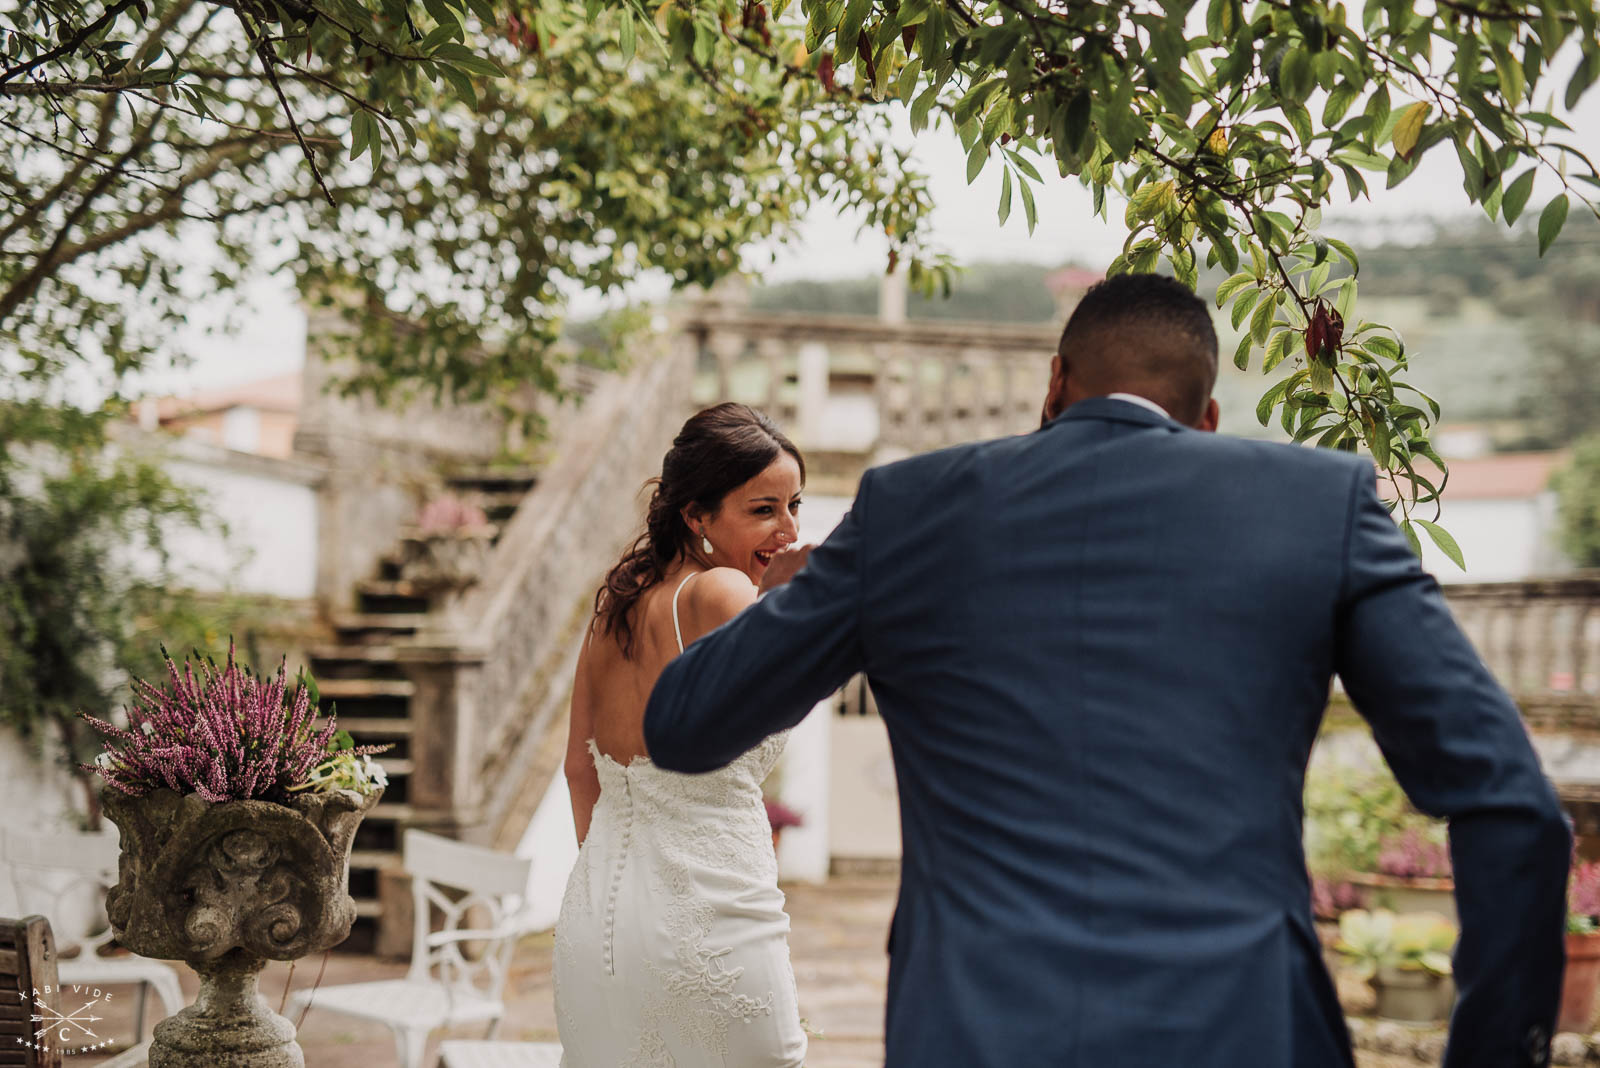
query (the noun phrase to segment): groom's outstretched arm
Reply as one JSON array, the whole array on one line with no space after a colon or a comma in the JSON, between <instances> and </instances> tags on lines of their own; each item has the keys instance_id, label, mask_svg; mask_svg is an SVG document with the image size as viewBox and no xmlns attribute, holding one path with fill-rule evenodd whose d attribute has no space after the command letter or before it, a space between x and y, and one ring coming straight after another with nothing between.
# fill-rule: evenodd
<instances>
[{"instance_id":1,"label":"groom's outstretched arm","mask_svg":"<svg viewBox=\"0 0 1600 1068\"><path fill-rule=\"evenodd\" d=\"M1454 960L1460 999L1453 1018L1445 1068L1545 1065L1557 1011L1564 956L1565 888L1571 845L1567 823L1534 752L1516 706L1495 681L1453 619L1435 581L1425 573L1376 495L1370 470L1362 470L1355 485L1343 601L1338 624L1337 668L1356 707L1370 722L1383 753L1411 800L1426 813L1448 818L1461 933Z\"/></svg>"},{"instance_id":2,"label":"groom's outstretched arm","mask_svg":"<svg viewBox=\"0 0 1600 1068\"><path fill-rule=\"evenodd\" d=\"M861 603L860 550L869 478L864 478L851 511L793 579L697 641L667 666L658 680L647 707L643 732L650 757L660 767L683 772L704 772L724 766L769 735L798 723L816 703L847 681L863 664L858 623Z\"/></svg>"}]
</instances>

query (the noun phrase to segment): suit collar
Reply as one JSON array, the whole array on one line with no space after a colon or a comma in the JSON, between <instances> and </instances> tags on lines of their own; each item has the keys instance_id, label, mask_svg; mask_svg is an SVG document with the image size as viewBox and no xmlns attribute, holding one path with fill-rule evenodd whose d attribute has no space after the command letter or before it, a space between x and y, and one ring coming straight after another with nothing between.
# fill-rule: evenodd
<instances>
[{"instance_id":1,"label":"suit collar","mask_svg":"<svg viewBox=\"0 0 1600 1068\"><path fill-rule=\"evenodd\" d=\"M1094 419L1128 423L1154 427L1162 427L1174 431L1183 429L1181 424L1140 405L1108 397L1089 398L1072 405L1048 425L1052 426L1073 420Z\"/></svg>"}]
</instances>

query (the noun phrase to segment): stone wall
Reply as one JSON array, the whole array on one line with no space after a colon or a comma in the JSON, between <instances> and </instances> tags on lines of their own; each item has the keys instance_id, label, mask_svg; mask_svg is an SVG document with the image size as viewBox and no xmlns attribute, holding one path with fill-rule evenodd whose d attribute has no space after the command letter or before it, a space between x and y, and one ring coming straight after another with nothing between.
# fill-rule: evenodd
<instances>
[{"instance_id":1,"label":"stone wall","mask_svg":"<svg viewBox=\"0 0 1600 1068\"><path fill-rule=\"evenodd\" d=\"M348 608L355 582L372 577L380 557L394 546L402 527L413 520L420 505L442 486L441 471L485 466L504 454L508 428L500 415L485 405L435 405L425 398L383 405L370 396L346 397L336 390L344 366L330 356L346 326L335 311L309 310L301 422L295 437L296 456L326 469L319 491L316 596L325 611ZM528 404L541 403L530 395Z\"/></svg>"}]
</instances>

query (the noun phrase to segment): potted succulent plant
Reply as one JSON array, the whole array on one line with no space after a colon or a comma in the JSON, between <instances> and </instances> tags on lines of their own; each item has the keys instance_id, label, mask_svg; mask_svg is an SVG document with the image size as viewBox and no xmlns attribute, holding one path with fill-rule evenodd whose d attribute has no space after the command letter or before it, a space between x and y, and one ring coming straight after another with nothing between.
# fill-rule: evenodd
<instances>
[{"instance_id":1,"label":"potted succulent plant","mask_svg":"<svg viewBox=\"0 0 1600 1068\"><path fill-rule=\"evenodd\" d=\"M444 495L430 500L419 511L414 527L401 537L400 578L426 590L440 592L464 588L477 581L487 560L495 532L483 509L476 504L455 495Z\"/></svg>"},{"instance_id":2,"label":"potted succulent plant","mask_svg":"<svg viewBox=\"0 0 1600 1068\"><path fill-rule=\"evenodd\" d=\"M1596 1014L1596 996L1600 989L1600 862L1575 863L1569 884L1566 956L1558 1030L1589 1034Z\"/></svg>"},{"instance_id":3,"label":"potted succulent plant","mask_svg":"<svg viewBox=\"0 0 1600 1068\"><path fill-rule=\"evenodd\" d=\"M1340 939L1337 948L1374 989L1379 1017L1407 1023L1430 1023L1447 1018L1454 1000L1451 953L1457 937L1456 924L1436 913L1397 914L1385 909L1372 910L1354 909L1340 916Z\"/></svg>"},{"instance_id":4,"label":"potted succulent plant","mask_svg":"<svg viewBox=\"0 0 1600 1068\"><path fill-rule=\"evenodd\" d=\"M353 747L332 718L317 726L315 685L302 676L292 694L282 665L273 679L262 678L237 665L231 646L224 669L207 660L179 671L169 657L166 686L135 680L127 728L85 716L109 741L93 768L106 782L105 811L122 833L118 883L107 895L107 912L118 941L141 956L186 960L202 979L196 1003L156 1026L149 1062L171 1068L231 1065L259 1068L297 1068L305 1063L291 1023L270 1009L257 990L258 973L268 960L293 960L330 947L347 938L356 913L347 891L349 858L356 827L384 789L383 771L370 760L375 749Z\"/></svg>"},{"instance_id":5,"label":"potted succulent plant","mask_svg":"<svg viewBox=\"0 0 1600 1068\"><path fill-rule=\"evenodd\" d=\"M793 809L772 797L766 796L764 800L767 815L772 834L772 840L774 851L778 848L782 830L788 827L803 826L803 817Z\"/></svg>"}]
</instances>

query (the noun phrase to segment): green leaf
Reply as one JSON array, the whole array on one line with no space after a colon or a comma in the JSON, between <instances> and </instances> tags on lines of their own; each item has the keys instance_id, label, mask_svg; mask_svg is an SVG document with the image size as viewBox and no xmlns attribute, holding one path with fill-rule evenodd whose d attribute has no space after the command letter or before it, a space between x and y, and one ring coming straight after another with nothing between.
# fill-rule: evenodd
<instances>
[{"instance_id":1,"label":"green leaf","mask_svg":"<svg viewBox=\"0 0 1600 1068\"><path fill-rule=\"evenodd\" d=\"M1276 307L1276 301L1270 298L1260 302L1251 319L1250 334L1256 345L1265 345Z\"/></svg>"},{"instance_id":2,"label":"green leaf","mask_svg":"<svg viewBox=\"0 0 1600 1068\"><path fill-rule=\"evenodd\" d=\"M1254 343L1250 336L1246 335L1241 339L1234 356L1234 365L1242 371L1248 369L1250 354Z\"/></svg>"},{"instance_id":3,"label":"green leaf","mask_svg":"<svg viewBox=\"0 0 1600 1068\"><path fill-rule=\"evenodd\" d=\"M1023 203L1024 212L1030 236L1036 228L1037 220L1036 207L1032 190L1028 182L1024 180L1019 180L1018 185Z\"/></svg>"},{"instance_id":4,"label":"green leaf","mask_svg":"<svg viewBox=\"0 0 1600 1068\"><path fill-rule=\"evenodd\" d=\"M1273 409L1289 387L1289 380L1285 379L1275 384L1265 392L1258 402L1256 409L1256 415L1261 426L1266 427L1269 423Z\"/></svg>"},{"instance_id":5,"label":"green leaf","mask_svg":"<svg viewBox=\"0 0 1600 1068\"><path fill-rule=\"evenodd\" d=\"M504 75L504 71L496 64L477 52L458 42L449 42L440 46L432 57L436 60L446 60L464 70L481 75L499 77Z\"/></svg>"},{"instance_id":6,"label":"green leaf","mask_svg":"<svg viewBox=\"0 0 1600 1068\"><path fill-rule=\"evenodd\" d=\"M1310 55L1303 49L1296 47L1290 47L1284 56L1279 71L1279 89L1285 99L1296 104L1303 103L1310 95L1314 87L1315 74Z\"/></svg>"},{"instance_id":7,"label":"green leaf","mask_svg":"<svg viewBox=\"0 0 1600 1068\"><path fill-rule=\"evenodd\" d=\"M1455 540L1445 529L1430 521L1418 519L1414 522L1423 528L1438 547L1459 569L1465 570L1464 557L1459 546Z\"/></svg>"},{"instance_id":8,"label":"green leaf","mask_svg":"<svg viewBox=\"0 0 1600 1068\"><path fill-rule=\"evenodd\" d=\"M973 145L968 155L966 175L968 185L972 184L983 169L988 155L988 145L979 139Z\"/></svg>"},{"instance_id":9,"label":"green leaf","mask_svg":"<svg viewBox=\"0 0 1600 1068\"><path fill-rule=\"evenodd\" d=\"M1231 320L1233 329L1238 330L1241 324L1262 295L1263 290L1255 289L1240 294L1236 299L1231 312Z\"/></svg>"},{"instance_id":10,"label":"green leaf","mask_svg":"<svg viewBox=\"0 0 1600 1068\"><path fill-rule=\"evenodd\" d=\"M1426 120L1432 109L1429 103L1418 101L1402 111L1394 129L1393 140L1395 151L1403 159L1409 160L1419 140Z\"/></svg>"},{"instance_id":11,"label":"green leaf","mask_svg":"<svg viewBox=\"0 0 1600 1068\"><path fill-rule=\"evenodd\" d=\"M931 86L917 96L911 107L910 114L911 125L913 132L919 132L926 128L928 115L932 107L937 100L939 91L937 86Z\"/></svg>"},{"instance_id":12,"label":"green leaf","mask_svg":"<svg viewBox=\"0 0 1600 1068\"><path fill-rule=\"evenodd\" d=\"M1505 188L1502 200L1502 208L1505 220L1508 226L1513 224L1520 215L1532 191L1537 168L1530 168Z\"/></svg>"},{"instance_id":13,"label":"green leaf","mask_svg":"<svg viewBox=\"0 0 1600 1068\"><path fill-rule=\"evenodd\" d=\"M625 7L622 12L619 38L622 57L624 63L631 62L636 53L637 39L634 15L632 9Z\"/></svg>"},{"instance_id":14,"label":"green leaf","mask_svg":"<svg viewBox=\"0 0 1600 1068\"><path fill-rule=\"evenodd\" d=\"M1600 52L1586 51L1567 86L1565 93L1565 107L1570 111L1574 109L1582 96L1600 73Z\"/></svg>"},{"instance_id":15,"label":"green leaf","mask_svg":"<svg viewBox=\"0 0 1600 1068\"><path fill-rule=\"evenodd\" d=\"M1310 361L1310 385L1313 391L1321 395L1332 394L1336 389L1336 383L1332 369L1322 360L1318 359Z\"/></svg>"},{"instance_id":16,"label":"green leaf","mask_svg":"<svg viewBox=\"0 0 1600 1068\"><path fill-rule=\"evenodd\" d=\"M1233 294L1247 285L1253 284L1255 280L1254 276L1248 272L1241 272L1231 276L1219 285L1216 292L1216 303L1219 308L1226 303Z\"/></svg>"},{"instance_id":17,"label":"green leaf","mask_svg":"<svg viewBox=\"0 0 1600 1068\"><path fill-rule=\"evenodd\" d=\"M1415 521L1406 518L1400 523L1400 527L1414 555L1420 558L1422 553L1420 542L1414 528Z\"/></svg>"},{"instance_id":18,"label":"green leaf","mask_svg":"<svg viewBox=\"0 0 1600 1068\"><path fill-rule=\"evenodd\" d=\"M1011 210L1012 188L1012 173L1009 168L1003 168L1002 188L998 211L998 221L1002 225L1006 222Z\"/></svg>"},{"instance_id":19,"label":"green leaf","mask_svg":"<svg viewBox=\"0 0 1600 1068\"><path fill-rule=\"evenodd\" d=\"M470 106L475 109L477 105L477 98L476 91L469 76L460 70L446 63L437 63L434 68L452 87L458 96Z\"/></svg>"},{"instance_id":20,"label":"green leaf","mask_svg":"<svg viewBox=\"0 0 1600 1068\"><path fill-rule=\"evenodd\" d=\"M1561 194L1550 202L1541 213L1538 225L1539 255L1543 256L1560 232L1567 218L1569 207L1567 195Z\"/></svg>"}]
</instances>

